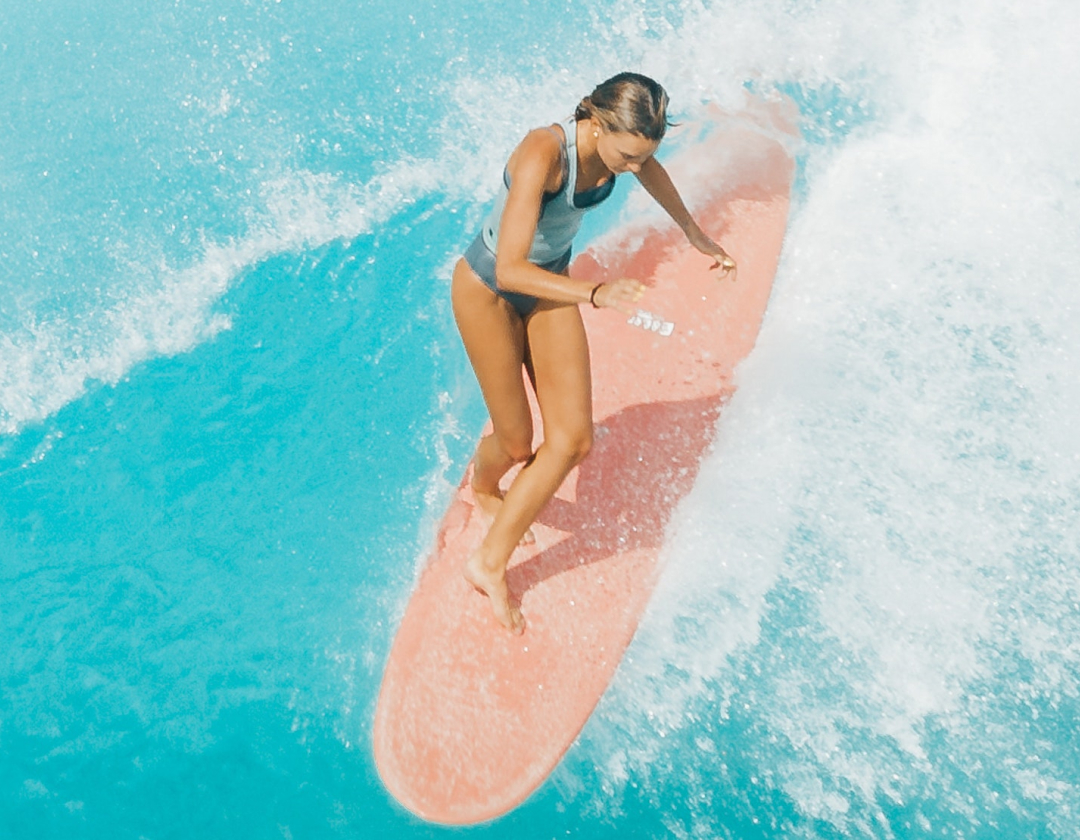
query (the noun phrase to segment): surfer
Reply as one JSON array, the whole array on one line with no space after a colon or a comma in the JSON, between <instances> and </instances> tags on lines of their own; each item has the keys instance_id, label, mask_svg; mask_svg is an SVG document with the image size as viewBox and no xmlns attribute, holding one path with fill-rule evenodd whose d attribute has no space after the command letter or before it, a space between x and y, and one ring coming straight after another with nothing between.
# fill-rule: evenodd
<instances>
[{"instance_id":1,"label":"surfer","mask_svg":"<svg viewBox=\"0 0 1080 840\"><path fill-rule=\"evenodd\" d=\"M503 173L503 186L476 239L455 266L451 285L454 316L491 417L493 432L481 439L474 457L471 487L478 506L493 519L483 542L467 561L463 574L470 583L489 597L497 620L514 633L524 632L525 620L506 587L506 567L517 544L532 541L531 524L571 471L590 451L593 434L590 363L586 336L578 305L609 307L632 315L647 288L636 279L623 278L595 285L568 276L572 242L584 213L610 196L617 174L630 172L681 228L694 248L713 258L721 276L735 278L736 262L695 223L664 168L654 157L667 128L667 94L658 83L637 73L621 73L603 82L579 103L573 116L562 123L532 130L512 153ZM531 380L543 420L544 440L534 453L532 418L522 377L523 364ZM499 480L518 463L525 464L503 495Z\"/></svg>"}]
</instances>

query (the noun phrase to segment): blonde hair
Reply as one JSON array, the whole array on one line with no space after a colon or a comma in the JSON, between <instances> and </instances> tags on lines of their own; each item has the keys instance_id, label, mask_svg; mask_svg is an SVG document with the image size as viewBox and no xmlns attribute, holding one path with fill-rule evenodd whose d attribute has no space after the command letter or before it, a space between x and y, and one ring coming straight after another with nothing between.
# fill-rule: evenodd
<instances>
[{"instance_id":1,"label":"blonde hair","mask_svg":"<svg viewBox=\"0 0 1080 840\"><path fill-rule=\"evenodd\" d=\"M618 133L632 133L654 141L662 140L669 123L666 116L668 95L660 84L648 77L633 72L623 72L604 81L579 103L575 112L575 120L597 119L606 130Z\"/></svg>"}]
</instances>

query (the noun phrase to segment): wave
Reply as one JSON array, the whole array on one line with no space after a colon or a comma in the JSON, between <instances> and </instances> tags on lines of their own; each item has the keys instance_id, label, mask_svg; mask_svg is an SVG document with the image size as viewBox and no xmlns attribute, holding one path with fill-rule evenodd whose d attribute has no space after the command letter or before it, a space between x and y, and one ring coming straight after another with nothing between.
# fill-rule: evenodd
<instances>
[{"instance_id":1,"label":"wave","mask_svg":"<svg viewBox=\"0 0 1080 840\"><path fill-rule=\"evenodd\" d=\"M583 52L561 66L515 41L494 54L447 65L425 106L429 148L381 147L354 172L303 164L273 146L263 149L239 195L224 203L240 230L219 234L205 207L187 249L178 254L138 226L120 232L109 264L127 280L92 276L105 293L65 308L6 305L0 343L0 432L10 434L52 415L96 381L118 382L144 359L186 351L230 326L216 304L246 268L271 255L373 232L421 198L478 219L509 149L531 126L562 116L600 77L632 66L663 80L683 119L707 104L738 111L747 89L791 95L801 107L800 186L777 282L757 348L739 371L740 389L723 414L712 453L670 533L665 576L617 683L556 780L574 797L596 789L595 810L610 814L635 796L647 796L677 835L720 835L753 812L782 803L805 835L815 819L851 835L888 836L945 824L964 830L1010 815L1073 837L1080 781L1066 736L1080 691L1080 546L1080 455L1072 426L1080 405L1076 218L1080 218L1080 119L1061 97L1080 83L1078 10L1067 0L856 3L849 0L685 3L593 6ZM266 37L246 51L242 91L207 79L201 99L208 120L248 119L242 140L258 129L257 66L273 62L278 42ZM441 454L428 497L446 496L446 457ZM343 135L363 136L366 121L343 117ZM206 137L198 160L219 164ZM574 783L589 771L599 776L596 787ZM401 121L411 132L426 122L415 115Z\"/></svg>"},{"instance_id":2,"label":"wave","mask_svg":"<svg viewBox=\"0 0 1080 840\"><path fill-rule=\"evenodd\" d=\"M361 187L324 174L299 172L274 179L263 185L249 233L222 243L204 242L197 262L182 268L169 263L152 244L126 247L122 259L127 291L104 307L81 312L64 312L39 318L29 311L17 327L0 336L0 433L13 434L28 423L42 420L82 394L91 380L115 385L137 364L151 358L185 352L230 326L229 318L214 307L243 271L275 254L313 247L337 239L352 239L385 222L402 207L431 192L437 181L431 162L403 160Z\"/></svg>"},{"instance_id":3,"label":"wave","mask_svg":"<svg viewBox=\"0 0 1080 840\"><path fill-rule=\"evenodd\" d=\"M892 836L927 826L1036 825L1073 837L1080 782L1066 731L1080 693L1080 546L1080 454L1073 431L1080 338L1072 322L1080 302L1076 266L1080 122L1057 95L1080 80L1080 63L1070 50L1080 19L1069 3L1019 4L837 3L687 5L654 19L627 4L619 44L631 45L647 66L686 97L737 99L739 79L792 92L804 107L803 179L772 301L756 350L739 371L739 390L721 418L714 452L672 529L662 584L613 695L585 738L585 751L606 758L598 786L607 801L629 802L648 778L651 801L683 836L722 835L738 822L719 798L778 814L800 814L798 833L817 836L804 819L822 820L850 836ZM844 109L869 118L845 126Z\"/></svg>"}]
</instances>

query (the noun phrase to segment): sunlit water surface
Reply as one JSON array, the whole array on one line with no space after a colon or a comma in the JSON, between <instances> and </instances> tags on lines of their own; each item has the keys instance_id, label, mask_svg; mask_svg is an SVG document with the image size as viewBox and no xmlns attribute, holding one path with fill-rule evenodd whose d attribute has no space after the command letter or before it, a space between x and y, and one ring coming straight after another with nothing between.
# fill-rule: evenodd
<instances>
[{"instance_id":1,"label":"sunlit water surface","mask_svg":"<svg viewBox=\"0 0 1080 840\"><path fill-rule=\"evenodd\" d=\"M0 838L417 837L1080 838L1080 436L1080 235L1080 8L1072 0L919 2L407 3L184 2L23 0L0 9L0 615ZM451 262L473 234L508 151L527 128L562 117L598 79L629 66L655 75L671 90L677 119L693 119L708 102L737 112L748 91L795 101L803 129L791 224L766 322L697 483L669 531L662 583L610 692L553 777L517 811L478 830L431 827L401 810L381 787L370 756L371 719L382 666L421 560L485 417L446 297ZM596 235L619 214L610 211L587 229Z\"/></svg>"}]
</instances>

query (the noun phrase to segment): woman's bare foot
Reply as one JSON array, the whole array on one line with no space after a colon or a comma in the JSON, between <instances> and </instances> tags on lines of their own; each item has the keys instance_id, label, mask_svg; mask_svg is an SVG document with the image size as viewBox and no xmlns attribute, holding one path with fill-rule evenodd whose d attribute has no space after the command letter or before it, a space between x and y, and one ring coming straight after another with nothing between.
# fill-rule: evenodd
<instances>
[{"instance_id":1,"label":"woman's bare foot","mask_svg":"<svg viewBox=\"0 0 1080 840\"><path fill-rule=\"evenodd\" d=\"M492 571L484 564L479 552L472 555L466 563L463 574L466 580L478 590L489 597L496 619L515 635L521 635L525 628L525 620L518 607L511 604L505 578L505 572L501 573Z\"/></svg>"},{"instance_id":2,"label":"woman's bare foot","mask_svg":"<svg viewBox=\"0 0 1080 840\"><path fill-rule=\"evenodd\" d=\"M502 493L496 489L496 493L485 492L477 488L475 484L471 484L473 495L479 508L492 522L503 502ZM535 536L530 528L526 530L518 544L522 546L536 543Z\"/></svg>"}]
</instances>

